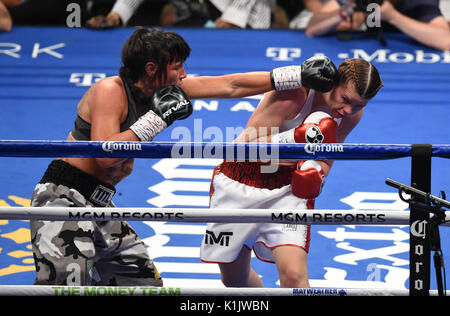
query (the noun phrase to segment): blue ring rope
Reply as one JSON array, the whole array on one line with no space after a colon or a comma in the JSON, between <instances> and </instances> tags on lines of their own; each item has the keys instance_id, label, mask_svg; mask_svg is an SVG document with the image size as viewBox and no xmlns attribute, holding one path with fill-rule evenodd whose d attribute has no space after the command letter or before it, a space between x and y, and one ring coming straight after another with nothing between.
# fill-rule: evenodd
<instances>
[{"instance_id":1,"label":"blue ring rope","mask_svg":"<svg viewBox=\"0 0 450 316\"><path fill-rule=\"evenodd\" d=\"M196 143L170 142L119 142L79 141L41 141L11 140L0 140L0 157L95 157L112 158L123 157L146 158L220 158L249 160L254 159L266 160L273 159L323 159L340 160L363 159L393 159L411 156L412 145L390 144L276 144L250 143L216 143L200 142ZM432 157L450 158L450 145L433 145Z\"/></svg>"}]
</instances>

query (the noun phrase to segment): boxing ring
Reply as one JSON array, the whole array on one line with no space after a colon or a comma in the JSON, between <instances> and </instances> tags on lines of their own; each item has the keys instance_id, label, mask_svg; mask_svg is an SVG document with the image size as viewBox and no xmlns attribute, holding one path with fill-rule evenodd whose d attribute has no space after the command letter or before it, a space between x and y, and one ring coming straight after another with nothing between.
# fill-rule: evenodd
<instances>
[{"instance_id":1,"label":"boxing ring","mask_svg":"<svg viewBox=\"0 0 450 316\"><path fill-rule=\"evenodd\" d=\"M346 144L329 152L308 148L314 155L295 147L283 147L279 157L331 158L336 160L322 193L316 202L315 218L289 212L275 215L277 221L294 219L313 220L308 267L312 290L280 289L275 266L252 257L252 266L265 283L266 289L243 290L223 288L217 265L201 263L198 257L205 224L213 215L207 210L209 186L213 168L219 163L223 153L211 149L211 131L217 131L216 142L231 142L236 135L227 135L228 128L244 127L262 96L225 100L193 100L194 112L190 119L174 124L155 138L155 142L132 148L113 143L100 144L79 142L69 145L59 141L40 141L65 139L73 123L77 104L88 88L101 78L116 75L120 62L121 45L133 31L131 27L100 31L82 28L16 26L10 33L0 33L0 108L0 140L3 153L0 157L0 207L7 208L11 219L0 219L0 294L45 295L143 295L262 295L410 295L410 262L421 268L421 261L410 261L410 245L422 241L422 237L410 236L410 227L420 235L422 219L411 227L409 216L410 206L399 198L398 190L386 185L385 180L390 178L408 185L424 183L431 177L431 191L425 185L419 189L426 192L450 191L448 179L448 145L436 145L431 148L433 167L429 173L428 158L422 159L412 146L394 144L448 144L450 108L449 52L439 52L414 43L401 34L385 34L388 46L382 48L376 40L363 38L353 41L340 41L335 37L309 38L301 31L281 30L172 29L184 37L193 49L185 67L189 76L216 75L252 71L269 71L276 67L298 64L314 54L324 53L337 64L348 58L362 58L374 64L382 76L384 87L365 109L364 117L346 140ZM29 198L51 159L66 155L120 155L137 157L133 174L118 185L114 201L118 207L111 216L118 219L124 215L146 245L164 281L165 290L141 288L131 291L121 288L43 288L32 286L35 274L29 231ZM424 282L420 295L426 292L427 276L431 276L430 295L438 295L432 262L429 273L411 278L415 282ZM248 220L272 221L272 214L265 210L252 213L253 218L240 217L229 209L223 216ZM441 226L442 248L444 254L450 250L450 230ZM381 218L396 218L398 225L368 224L370 220ZM173 142L187 150L179 159L171 159ZM424 170L424 176L416 180L411 171ZM181 146L180 131L187 135L185 146ZM234 145L224 145L223 154L231 151ZM57 215L65 219L69 214L62 209ZM347 219L351 223L332 223L336 219ZM443 256L446 266L450 265L449 256ZM35 212L42 210L33 210L33 216L49 216ZM185 222L175 216L182 211ZM253 144L242 150L251 152Z\"/></svg>"},{"instance_id":2,"label":"boxing ring","mask_svg":"<svg viewBox=\"0 0 450 316\"><path fill-rule=\"evenodd\" d=\"M60 296L65 295L133 295L146 296L157 295L180 296L325 296L412 295L447 295L444 267L439 237L439 226L450 226L450 212L443 208L450 208L450 202L429 193L431 157L450 158L450 145L415 144L411 145L367 144L264 144L155 142L104 142L82 141L78 142L56 141L15 141L1 140L0 145L0 157L99 157L110 158L123 157L146 158L179 158L181 152L184 158L199 159L217 158L232 159L239 161L256 161L268 158L268 153L277 153L270 158L276 162L287 159L326 159L343 160L366 159L372 160L411 157L412 162L411 179L411 187L391 179L386 179L386 184L397 188L400 196L411 205L410 211L386 210L375 211L359 210L348 210L244 209L215 209L118 207L114 208L32 207L0 207L0 220L104 221L109 220L181 222L216 222L300 224L307 225L410 225L410 290L390 289L355 289L333 288L289 289L266 288L262 289L248 289L225 288L220 289L178 288L85 286L52 286L0 285L0 295ZM435 266L439 289L430 291L430 253L434 251Z\"/></svg>"}]
</instances>

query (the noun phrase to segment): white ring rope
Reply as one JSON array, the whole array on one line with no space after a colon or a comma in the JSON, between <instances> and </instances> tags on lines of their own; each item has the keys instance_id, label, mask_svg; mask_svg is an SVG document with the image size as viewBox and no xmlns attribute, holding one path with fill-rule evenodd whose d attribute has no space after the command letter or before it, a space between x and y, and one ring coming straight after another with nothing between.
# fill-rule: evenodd
<instances>
[{"instance_id":1,"label":"white ring rope","mask_svg":"<svg viewBox=\"0 0 450 316\"><path fill-rule=\"evenodd\" d=\"M188 288L166 287L138 286L65 286L35 285L31 286L23 285L4 285L0 287L0 296L408 296L410 291L403 289L388 289L384 288L376 289L327 288L311 288L307 289L297 288ZM437 296L438 292L434 290L429 290L431 296ZM447 295L450 295L450 291L446 291Z\"/></svg>"},{"instance_id":2,"label":"white ring rope","mask_svg":"<svg viewBox=\"0 0 450 316\"><path fill-rule=\"evenodd\" d=\"M409 225L410 212L395 210L368 211L360 210L323 210L313 209L309 210L287 209L217 209L183 208L144 208L126 207L122 208L62 207L0 207L0 219L19 220L43 220L66 221L100 221L111 220L144 221L185 222L207 222L254 223L267 222L289 224L316 225ZM444 226L450 226L450 211L447 211Z\"/></svg>"}]
</instances>

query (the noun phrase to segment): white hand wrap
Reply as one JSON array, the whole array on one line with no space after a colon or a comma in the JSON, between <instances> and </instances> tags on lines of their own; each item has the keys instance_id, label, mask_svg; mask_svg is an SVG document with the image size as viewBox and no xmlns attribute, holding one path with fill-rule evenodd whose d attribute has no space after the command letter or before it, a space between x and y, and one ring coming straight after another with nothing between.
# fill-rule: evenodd
<instances>
[{"instance_id":1,"label":"white hand wrap","mask_svg":"<svg viewBox=\"0 0 450 316\"><path fill-rule=\"evenodd\" d=\"M130 128L137 136L141 141L151 141L152 139L166 128L167 128L167 124L156 114L150 110L145 114L140 117Z\"/></svg>"},{"instance_id":2,"label":"white hand wrap","mask_svg":"<svg viewBox=\"0 0 450 316\"><path fill-rule=\"evenodd\" d=\"M301 77L301 66L288 66L284 67L276 68L271 71L271 79L273 87L278 91L299 88L302 86Z\"/></svg>"}]
</instances>

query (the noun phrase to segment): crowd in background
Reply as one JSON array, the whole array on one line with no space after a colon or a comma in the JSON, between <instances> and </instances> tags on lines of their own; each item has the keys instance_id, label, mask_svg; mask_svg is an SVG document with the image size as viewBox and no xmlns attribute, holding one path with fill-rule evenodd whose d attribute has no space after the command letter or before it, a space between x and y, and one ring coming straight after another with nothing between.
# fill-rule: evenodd
<instances>
[{"instance_id":1,"label":"crowd in background","mask_svg":"<svg viewBox=\"0 0 450 316\"><path fill-rule=\"evenodd\" d=\"M241 0L0 0L0 31L10 31L14 25L68 25L69 14L78 10L80 26L101 29L138 26L228 28L253 29L296 29L305 30L308 36L320 36L332 33L340 33L342 39L346 38L345 32L364 32L381 30L390 32L401 31L423 45L440 50L450 50L450 0ZM377 13L381 24L374 27L367 24L369 17L373 23ZM366 7L370 3L378 4L378 9Z\"/></svg>"}]
</instances>

